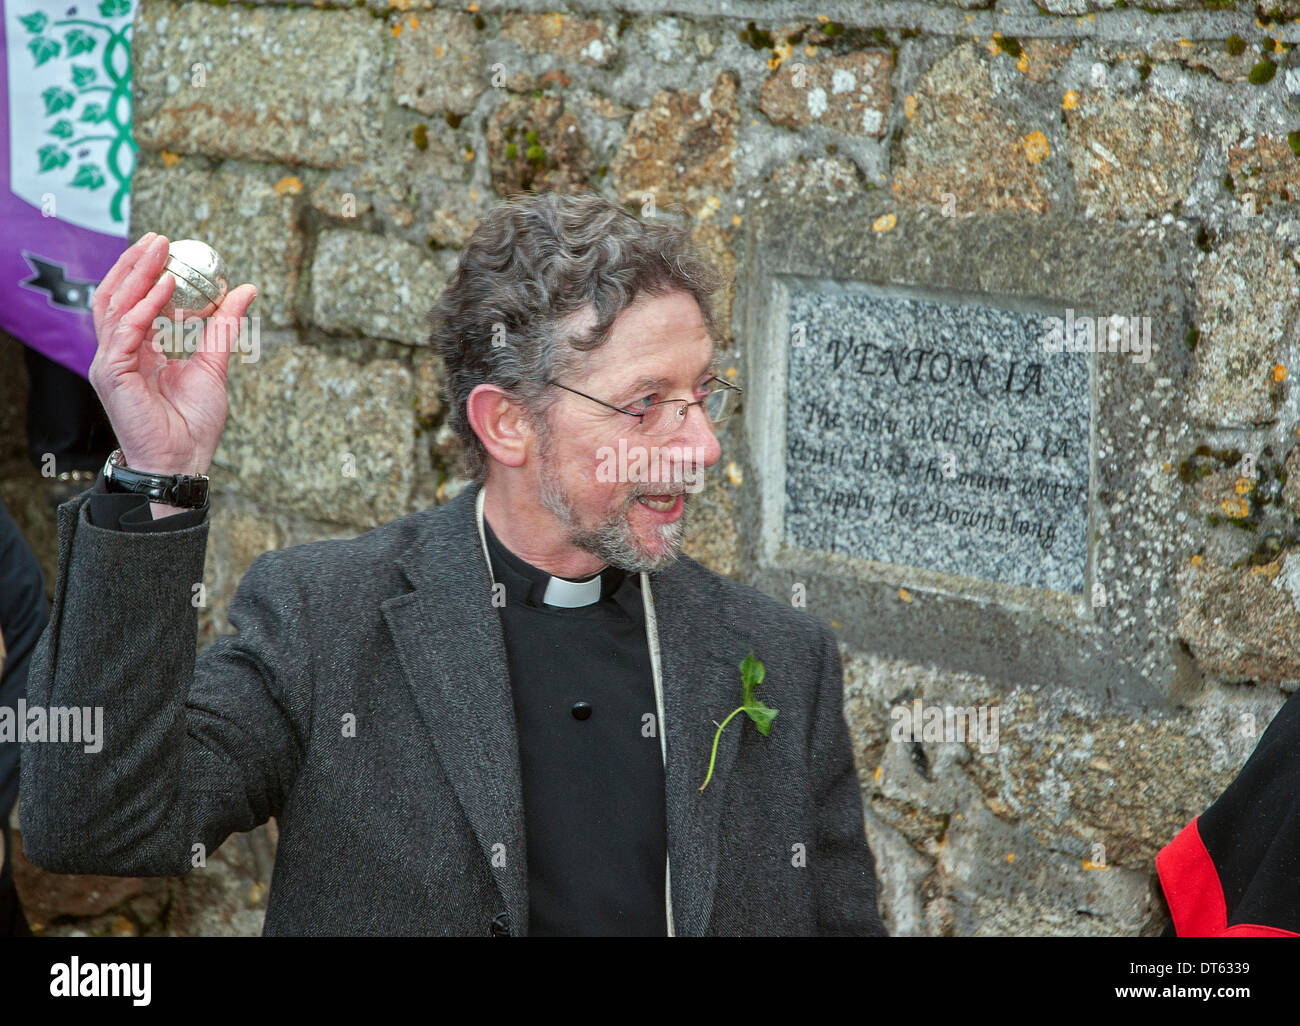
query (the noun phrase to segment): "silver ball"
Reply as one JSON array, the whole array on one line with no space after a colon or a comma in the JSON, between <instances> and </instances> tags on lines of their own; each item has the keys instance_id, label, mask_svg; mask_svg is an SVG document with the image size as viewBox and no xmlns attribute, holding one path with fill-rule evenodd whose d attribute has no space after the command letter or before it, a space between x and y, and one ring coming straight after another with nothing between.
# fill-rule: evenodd
<instances>
[{"instance_id":1,"label":"silver ball","mask_svg":"<svg viewBox=\"0 0 1300 1026\"><path fill-rule=\"evenodd\" d=\"M219 307L228 292L228 278L224 261L212 247L199 240L186 239L170 243L168 256L163 273L171 275L176 281L176 286L169 301L162 311L162 316L180 321L211 316Z\"/></svg>"}]
</instances>

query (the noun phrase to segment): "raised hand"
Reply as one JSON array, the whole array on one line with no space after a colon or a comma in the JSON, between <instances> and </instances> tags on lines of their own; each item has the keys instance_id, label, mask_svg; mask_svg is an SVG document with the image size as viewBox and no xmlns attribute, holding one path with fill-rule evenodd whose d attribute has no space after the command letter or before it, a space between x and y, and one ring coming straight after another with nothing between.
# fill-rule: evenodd
<instances>
[{"instance_id":1,"label":"raised hand","mask_svg":"<svg viewBox=\"0 0 1300 1026\"><path fill-rule=\"evenodd\" d=\"M98 346L88 376L104 407L129 467L157 473L206 474L223 430L227 413L226 376L232 341L238 337L239 323L257 292L248 282L228 293L218 310L207 320L199 347L188 359L168 359L154 343L154 323L176 287L171 275L162 275L170 241L150 232L124 251L93 293L92 309Z\"/></svg>"}]
</instances>

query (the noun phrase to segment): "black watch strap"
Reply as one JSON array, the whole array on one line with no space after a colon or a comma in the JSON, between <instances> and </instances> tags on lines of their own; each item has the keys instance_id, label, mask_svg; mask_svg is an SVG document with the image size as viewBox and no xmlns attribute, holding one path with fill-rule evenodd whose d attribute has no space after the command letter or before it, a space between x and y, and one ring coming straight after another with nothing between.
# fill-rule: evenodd
<instances>
[{"instance_id":1,"label":"black watch strap","mask_svg":"<svg viewBox=\"0 0 1300 1026\"><path fill-rule=\"evenodd\" d=\"M196 508L204 506L208 500L209 478L205 475L165 475L146 472L127 467L124 463L121 450L117 449L108 458L104 467L105 488L109 492L126 492L146 495L151 501L182 508Z\"/></svg>"}]
</instances>

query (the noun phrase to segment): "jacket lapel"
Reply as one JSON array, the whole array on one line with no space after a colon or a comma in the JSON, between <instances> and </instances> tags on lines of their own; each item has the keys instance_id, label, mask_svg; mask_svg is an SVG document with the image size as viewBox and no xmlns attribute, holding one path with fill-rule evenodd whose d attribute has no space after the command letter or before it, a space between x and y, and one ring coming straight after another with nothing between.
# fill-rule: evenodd
<instances>
[{"instance_id":1,"label":"jacket lapel","mask_svg":"<svg viewBox=\"0 0 1300 1026\"><path fill-rule=\"evenodd\" d=\"M484 857L493 865L494 845L504 844L505 866L493 869L515 935L527 935L528 901L525 830L516 726L502 629L491 602L491 584L474 514L478 484L471 484L444 506L428 511L420 535L397 562L413 590L383 601L381 607L408 684L441 763L470 822ZM739 654L710 649L709 632L717 617L714 583L700 565L681 558L664 570L648 576L656 616L664 707L666 810L675 934L704 936L711 916L717 871L719 822L724 795L746 717L739 713L721 734L712 779L702 793L717 726L740 702Z\"/></svg>"},{"instance_id":2,"label":"jacket lapel","mask_svg":"<svg viewBox=\"0 0 1300 1026\"><path fill-rule=\"evenodd\" d=\"M705 936L711 915L717 879L720 814L746 715L738 714L720 735L712 776L703 793L699 789L706 778L718 726L740 703L740 674L723 649L711 649L709 638L717 621L716 601L709 609L712 583L699 565L680 559L664 570L649 576L656 619L664 697L664 735L666 743L666 803L672 900L677 936Z\"/></svg>"},{"instance_id":3,"label":"jacket lapel","mask_svg":"<svg viewBox=\"0 0 1300 1026\"><path fill-rule=\"evenodd\" d=\"M474 518L474 485L443 506L429 511L423 532L397 562L414 591L382 602L381 612L392 634L405 676L439 759L470 822L484 857L493 868L515 935L525 936L528 924L526 848L516 727L502 629L491 602L491 586ZM505 865L500 867L498 853L497 844L504 845Z\"/></svg>"}]
</instances>

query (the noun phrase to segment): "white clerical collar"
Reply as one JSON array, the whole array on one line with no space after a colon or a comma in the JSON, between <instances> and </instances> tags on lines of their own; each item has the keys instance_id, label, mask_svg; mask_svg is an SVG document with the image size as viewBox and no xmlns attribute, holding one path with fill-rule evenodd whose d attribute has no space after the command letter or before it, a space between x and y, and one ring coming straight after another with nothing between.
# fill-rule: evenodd
<instances>
[{"instance_id":1,"label":"white clerical collar","mask_svg":"<svg viewBox=\"0 0 1300 1026\"><path fill-rule=\"evenodd\" d=\"M583 581L573 581L551 575L543 598L545 604L570 608L588 605L600 600L602 592L602 576L598 572L594 577Z\"/></svg>"}]
</instances>

